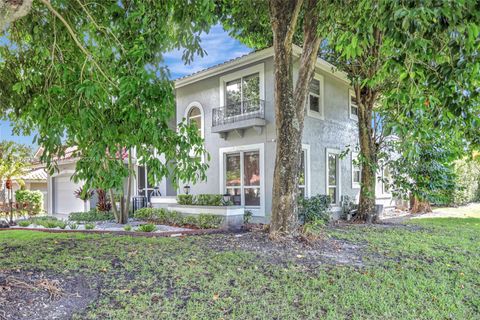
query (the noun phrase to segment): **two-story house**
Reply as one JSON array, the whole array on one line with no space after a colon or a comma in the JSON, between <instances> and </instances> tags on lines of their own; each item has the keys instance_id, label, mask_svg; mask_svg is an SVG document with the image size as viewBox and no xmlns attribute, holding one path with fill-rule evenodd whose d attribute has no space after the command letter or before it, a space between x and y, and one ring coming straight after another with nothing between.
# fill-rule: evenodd
<instances>
[{"instance_id":1,"label":"two-story house","mask_svg":"<svg viewBox=\"0 0 480 320\"><path fill-rule=\"evenodd\" d=\"M234 203L252 211L257 220L268 220L271 211L273 180L276 146L276 136L274 102L274 48L266 48L176 80L176 123L185 120L196 123L210 157L206 181L190 185L190 193L231 194ZM358 110L355 97L346 75L322 59L318 59L305 107L305 122L302 145L302 173L300 181L300 192L307 197L319 194L329 194L332 198L332 210L338 218L342 197L346 195L358 199L360 187L360 169L352 163L357 155L354 151L358 144L357 121ZM155 190L163 196L174 196L185 191L182 184L177 190L165 179L155 187L147 182L147 168L138 165L133 194L150 197ZM377 202L388 208L394 205L392 198L380 180L377 184ZM67 181L59 171L57 178L51 177L49 181L54 185L48 191L68 189L71 194L73 189L63 186ZM296 79L301 48L294 46L294 82ZM58 203L48 211L55 213L60 208L66 213L69 209ZM51 196L60 202L65 197ZM347 149L352 151L342 156ZM73 194L68 202L73 203ZM80 201L76 207L80 208Z\"/></svg>"},{"instance_id":2,"label":"two-story house","mask_svg":"<svg viewBox=\"0 0 480 320\"><path fill-rule=\"evenodd\" d=\"M274 102L274 53L272 47L260 50L179 79L175 80L177 111L177 121L184 119L197 123L201 135L204 139L205 147L211 156L206 181L191 186L191 193L230 193L235 203L252 211L255 216L268 218L272 205L272 193L276 146L276 136ZM360 169L354 165L352 160L358 155L351 151L345 156L340 156L346 149L355 150L358 139L357 117L358 111L354 94L344 73L322 59L318 59L305 107L305 123L302 142L302 175L300 181L300 192L307 197L318 194L329 194L332 199L334 213L339 213L342 196L346 195L358 199L360 187ZM392 205L391 196L379 180L377 191L378 202L387 207ZM294 46L294 82L298 74L298 66L301 48Z\"/></svg>"}]
</instances>

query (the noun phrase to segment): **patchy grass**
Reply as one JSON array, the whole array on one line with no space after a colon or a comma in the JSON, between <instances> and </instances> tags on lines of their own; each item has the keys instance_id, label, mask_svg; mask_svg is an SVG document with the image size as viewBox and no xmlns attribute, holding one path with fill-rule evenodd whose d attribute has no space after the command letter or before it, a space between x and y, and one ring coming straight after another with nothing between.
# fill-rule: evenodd
<instances>
[{"instance_id":1,"label":"patchy grass","mask_svg":"<svg viewBox=\"0 0 480 320\"><path fill-rule=\"evenodd\" d=\"M58 274L80 273L91 280L92 286L100 286L99 299L73 318L81 319L318 319L480 319L480 247L480 219L421 219L408 226L354 226L327 230L331 236L344 241L362 244L365 254L363 267L336 264L323 261L314 267L302 264L293 259L290 263L278 263L264 257L265 253L228 247L225 251L208 244L213 241L218 243L219 237L236 237L221 235L180 238L145 238L122 236L74 234L52 234L29 231L0 231L0 269L11 270L49 271Z\"/></svg>"},{"instance_id":2,"label":"patchy grass","mask_svg":"<svg viewBox=\"0 0 480 320\"><path fill-rule=\"evenodd\" d=\"M446 217L451 216L449 217L468 218L468 217L475 218L480 218L480 203L471 203L465 206L455 207L441 207L433 209L433 213L428 215L442 215Z\"/></svg>"}]
</instances>

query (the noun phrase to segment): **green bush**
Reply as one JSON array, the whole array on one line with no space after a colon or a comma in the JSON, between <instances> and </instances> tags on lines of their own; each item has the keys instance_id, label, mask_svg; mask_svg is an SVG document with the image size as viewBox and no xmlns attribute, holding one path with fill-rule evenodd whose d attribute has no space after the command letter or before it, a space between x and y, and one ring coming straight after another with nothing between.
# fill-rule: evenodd
<instances>
[{"instance_id":1,"label":"green bush","mask_svg":"<svg viewBox=\"0 0 480 320\"><path fill-rule=\"evenodd\" d=\"M155 211L158 209L150 208L143 208L136 210L134 213L134 218L145 220L147 220L155 218Z\"/></svg>"},{"instance_id":2,"label":"green bush","mask_svg":"<svg viewBox=\"0 0 480 320\"><path fill-rule=\"evenodd\" d=\"M480 200L480 163L476 160L459 160L455 162L454 168L455 176L455 187L454 191L451 195L451 199L450 204L457 205L463 205L472 202Z\"/></svg>"},{"instance_id":3,"label":"green bush","mask_svg":"<svg viewBox=\"0 0 480 320\"><path fill-rule=\"evenodd\" d=\"M28 220L21 220L23 221L19 221L18 224L21 227L27 227L32 223Z\"/></svg>"},{"instance_id":4,"label":"green bush","mask_svg":"<svg viewBox=\"0 0 480 320\"><path fill-rule=\"evenodd\" d=\"M329 196L325 195L318 195L308 198L303 198L299 200L299 218L301 222L305 224L308 223L315 222L319 220L326 222L330 221L330 214L328 211L330 207L331 200Z\"/></svg>"},{"instance_id":5,"label":"green bush","mask_svg":"<svg viewBox=\"0 0 480 320\"><path fill-rule=\"evenodd\" d=\"M28 208L28 215L36 215L43 211L43 195L41 191L35 190L36 191L28 190L17 190L15 193L15 198L16 202L23 204L27 204Z\"/></svg>"},{"instance_id":6,"label":"green bush","mask_svg":"<svg viewBox=\"0 0 480 320\"><path fill-rule=\"evenodd\" d=\"M194 201L193 200L193 195L179 195L178 194L177 199L178 204L183 205L193 205Z\"/></svg>"},{"instance_id":7,"label":"green bush","mask_svg":"<svg viewBox=\"0 0 480 320\"><path fill-rule=\"evenodd\" d=\"M57 228L55 227L59 226L59 223L61 223L61 221L55 220L44 220L46 221L42 221L40 225L46 228Z\"/></svg>"},{"instance_id":8,"label":"green bush","mask_svg":"<svg viewBox=\"0 0 480 320\"><path fill-rule=\"evenodd\" d=\"M223 196L218 194L200 194L195 196L194 197L194 203L195 205L206 206L222 206L223 204Z\"/></svg>"},{"instance_id":9,"label":"green bush","mask_svg":"<svg viewBox=\"0 0 480 320\"><path fill-rule=\"evenodd\" d=\"M197 227L198 227L202 229L212 229L219 228L223 221L222 217L210 214L200 214L198 217L198 222Z\"/></svg>"},{"instance_id":10,"label":"green bush","mask_svg":"<svg viewBox=\"0 0 480 320\"><path fill-rule=\"evenodd\" d=\"M55 227L65 228L64 225L66 226L65 222L62 221L57 219L58 218L47 216L43 216L45 217L34 217L24 221L30 221L30 224L34 224L46 228L57 228Z\"/></svg>"},{"instance_id":11,"label":"green bush","mask_svg":"<svg viewBox=\"0 0 480 320\"><path fill-rule=\"evenodd\" d=\"M87 230L91 230L95 228L95 224L91 223L87 223L86 225L85 223L85 229Z\"/></svg>"},{"instance_id":12,"label":"green bush","mask_svg":"<svg viewBox=\"0 0 480 320\"><path fill-rule=\"evenodd\" d=\"M105 221L114 220L114 216L113 213L109 212L102 212L95 209L93 209L87 212L76 212L70 213L69 218L70 221L81 222L88 222Z\"/></svg>"},{"instance_id":13,"label":"green bush","mask_svg":"<svg viewBox=\"0 0 480 320\"><path fill-rule=\"evenodd\" d=\"M153 224L142 224L144 225L140 225L137 229L137 231L144 232L153 232L157 230L156 226Z\"/></svg>"},{"instance_id":14,"label":"green bush","mask_svg":"<svg viewBox=\"0 0 480 320\"><path fill-rule=\"evenodd\" d=\"M132 226L127 224L128 225L126 225L123 227L124 231L131 231L132 230Z\"/></svg>"},{"instance_id":15,"label":"green bush","mask_svg":"<svg viewBox=\"0 0 480 320\"><path fill-rule=\"evenodd\" d=\"M189 216L184 216L182 222L181 226L192 226L197 227L198 223L198 221L197 217L192 215L187 215Z\"/></svg>"},{"instance_id":16,"label":"green bush","mask_svg":"<svg viewBox=\"0 0 480 320\"><path fill-rule=\"evenodd\" d=\"M196 195L177 195L177 203L181 205L188 205L209 206L217 206L232 205L232 203L225 203L223 200L223 195L217 194L200 194Z\"/></svg>"},{"instance_id":17,"label":"green bush","mask_svg":"<svg viewBox=\"0 0 480 320\"><path fill-rule=\"evenodd\" d=\"M61 229L65 229L67 225L67 223L63 221L57 221L57 227L59 227Z\"/></svg>"},{"instance_id":18,"label":"green bush","mask_svg":"<svg viewBox=\"0 0 480 320\"><path fill-rule=\"evenodd\" d=\"M74 230L78 229L78 224L74 223L69 223L68 225L70 230Z\"/></svg>"}]
</instances>

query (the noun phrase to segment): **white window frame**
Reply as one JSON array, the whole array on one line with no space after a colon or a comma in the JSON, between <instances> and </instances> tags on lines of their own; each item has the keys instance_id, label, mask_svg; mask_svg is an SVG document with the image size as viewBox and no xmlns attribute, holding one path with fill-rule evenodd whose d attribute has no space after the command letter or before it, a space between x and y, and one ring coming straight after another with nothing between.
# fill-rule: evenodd
<instances>
[{"instance_id":1,"label":"white window frame","mask_svg":"<svg viewBox=\"0 0 480 320\"><path fill-rule=\"evenodd\" d=\"M227 82L231 81L247 76L257 73L259 74L259 91L260 89L259 96L260 100L265 100L265 68L264 63L260 63L250 67L242 69L238 71L227 74L219 78L219 95L220 99L219 103L219 107L225 107L225 96L226 92L225 87Z\"/></svg>"},{"instance_id":2,"label":"white window frame","mask_svg":"<svg viewBox=\"0 0 480 320\"><path fill-rule=\"evenodd\" d=\"M260 178L260 206L245 206L245 208L251 210L255 216L265 216L265 178L264 151L265 147L263 142L259 144L255 144L220 148L219 151L219 193L224 194L226 190L225 179L225 170L226 166L225 161L225 155L231 153L240 152L259 151ZM241 156L241 172L243 172L243 160ZM242 204L244 200L244 198L242 194ZM244 176L241 176L242 181Z\"/></svg>"},{"instance_id":3,"label":"white window frame","mask_svg":"<svg viewBox=\"0 0 480 320\"><path fill-rule=\"evenodd\" d=\"M340 207L341 195L341 159L340 154L341 156L341 150L337 149L326 148L325 167L325 194L329 195L328 194L329 182L328 175L329 167L328 163L329 155L332 154L336 155L337 159L336 163L337 183L336 187L337 189L335 203L332 203L332 208L336 208Z\"/></svg>"},{"instance_id":4,"label":"white window frame","mask_svg":"<svg viewBox=\"0 0 480 320\"><path fill-rule=\"evenodd\" d=\"M320 89L319 104L320 112L317 112L310 109L310 95L313 95L318 97L318 95L310 93L310 87L309 85L308 91L308 95L306 101L307 116L318 119L323 120L324 120L324 79L323 75L316 73L315 72L314 79L319 81L319 91Z\"/></svg>"},{"instance_id":5,"label":"white window frame","mask_svg":"<svg viewBox=\"0 0 480 320\"><path fill-rule=\"evenodd\" d=\"M351 155L351 166L352 184L352 189L358 189L362 186L360 185L361 179L361 167L359 164L358 166L354 164L354 161L358 161L359 153L357 152L352 152ZM354 176L355 171L359 171L360 173L360 180L359 182L355 182L354 179L355 174Z\"/></svg>"},{"instance_id":6,"label":"white window frame","mask_svg":"<svg viewBox=\"0 0 480 320\"><path fill-rule=\"evenodd\" d=\"M194 102L190 102L186 108L184 113L184 117L188 124L189 118L189 113L194 106L200 110L200 116L196 116L196 117L200 117L201 121L201 126L200 130L201 134L201 138L204 139L204 144L205 142L205 113L203 107L200 102L196 101L192 101ZM204 163L205 161L205 156L203 153L201 157L201 162Z\"/></svg>"},{"instance_id":7,"label":"white window frame","mask_svg":"<svg viewBox=\"0 0 480 320\"><path fill-rule=\"evenodd\" d=\"M348 103L348 108L349 118L353 120L358 121L358 116L352 113L352 108L353 106L357 108L357 115L359 111L359 109L358 105L352 104L352 97L356 97L354 90L350 89L349 88Z\"/></svg>"},{"instance_id":8,"label":"white window frame","mask_svg":"<svg viewBox=\"0 0 480 320\"><path fill-rule=\"evenodd\" d=\"M305 152L304 161L305 161L304 165L305 173L304 171L305 177L305 185L301 186L305 188L305 197L307 198L311 197L311 193L310 192L311 188L310 175L310 145L306 144L302 144L302 152Z\"/></svg>"}]
</instances>

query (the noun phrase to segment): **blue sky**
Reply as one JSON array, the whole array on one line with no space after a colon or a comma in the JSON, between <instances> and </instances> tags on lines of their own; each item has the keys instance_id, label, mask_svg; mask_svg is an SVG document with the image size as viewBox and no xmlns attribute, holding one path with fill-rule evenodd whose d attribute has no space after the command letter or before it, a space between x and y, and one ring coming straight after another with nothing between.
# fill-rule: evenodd
<instances>
[{"instance_id":1,"label":"blue sky","mask_svg":"<svg viewBox=\"0 0 480 320\"><path fill-rule=\"evenodd\" d=\"M229 36L220 25L213 26L209 33L201 35L202 42L202 48L206 50L207 54L203 57L196 57L191 64L185 65L182 60L182 51L178 50L170 52L164 55L165 63L169 68L172 80L204 69L242 55L246 54L252 50L250 49ZM0 121L0 140L11 140L36 147L33 143L33 136L13 136L9 121Z\"/></svg>"}]
</instances>

